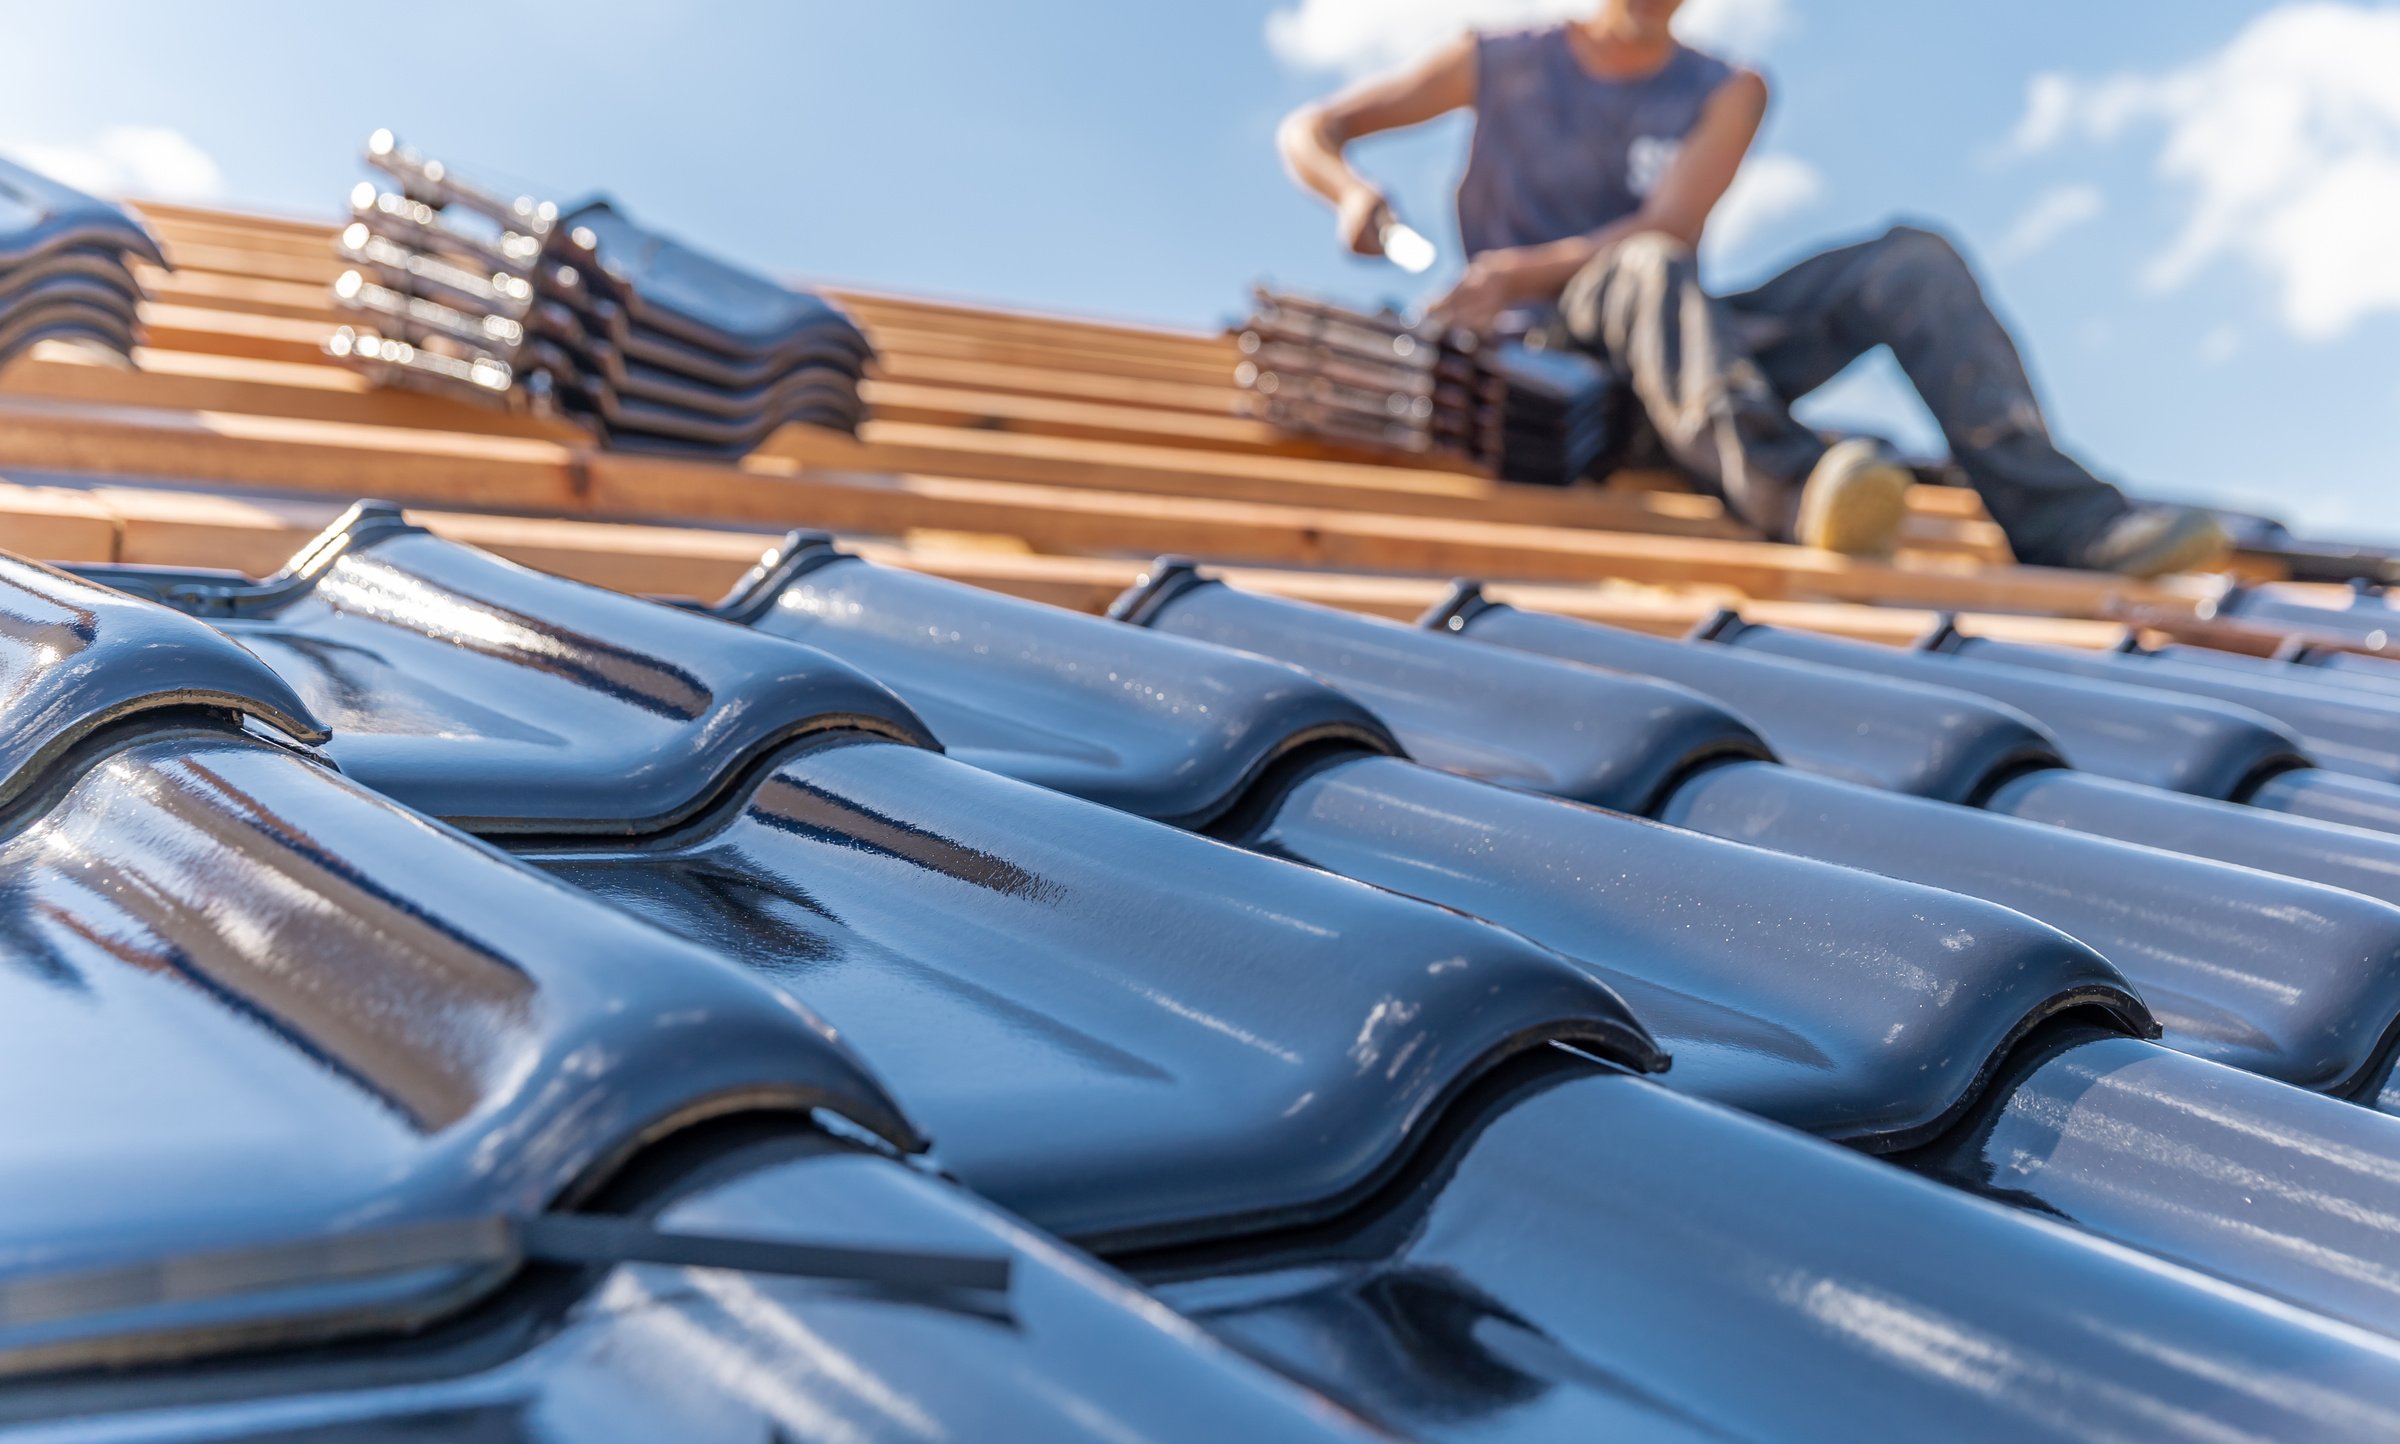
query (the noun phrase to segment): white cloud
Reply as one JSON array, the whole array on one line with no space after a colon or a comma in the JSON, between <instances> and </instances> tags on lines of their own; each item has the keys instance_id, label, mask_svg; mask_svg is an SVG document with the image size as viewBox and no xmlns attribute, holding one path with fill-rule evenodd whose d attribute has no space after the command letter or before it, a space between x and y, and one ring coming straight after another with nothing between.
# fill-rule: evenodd
<instances>
[{"instance_id":1,"label":"white cloud","mask_svg":"<svg viewBox=\"0 0 2400 1444\"><path fill-rule=\"evenodd\" d=\"M1792 21L1785 0L1691 0L1677 17L1677 33L1688 43L1711 53L1746 62L1762 59L1791 27Z\"/></svg>"},{"instance_id":2,"label":"white cloud","mask_svg":"<svg viewBox=\"0 0 2400 1444\"><path fill-rule=\"evenodd\" d=\"M2153 290L2173 290L2216 261L2235 258L2260 271L2275 286L2283 323L2300 338L2330 340L2374 313L2400 310L2400 89L2400 4L2289 0L2254 19L2220 51L2189 66L2157 74L2122 73L2091 81L2054 75L2036 78L2012 145L2023 154L2047 151L2076 136L2103 143L2152 125L2162 134L2155 167L2188 201L2180 232L2143 276Z\"/></svg>"},{"instance_id":3,"label":"white cloud","mask_svg":"<svg viewBox=\"0 0 2400 1444\"><path fill-rule=\"evenodd\" d=\"M2023 212L1993 249L1994 259L2003 264L2025 259L2051 245L2067 232L2096 218L2105 208L2105 197L2096 186L2078 184L2055 187L2041 195Z\"/></svg>"},{"instance_id":4,"label":"white cloud","mask_svg":"<svg viewBox=\"0 0 2400 1444\"><path fill-rule=\"evenodd\" d=\"M1299 0L1296 6L1271 12L1266 21L1266 39L1272 55L1295 70L1366 74L1404 63L1469 29L1506 29L1586 16L1593 11L1593 0ZM1676 22L1679 34L1695 46L1745 61L1758 59L1790 26L1787 0L1690 0Z\"/></svg>"},{"instance_id":5,"label":"white cloud","mask_svg":"<svg viewBox=\"0 0 2400 1444\"><path fill-rule=\"evenodd\" d=\"M102 196L132 196L163 200L201 200L221 194L224 177L214 159L176 129L158 126L118 125L105 129L86 143L75 145L24 144L10 147L21 162L67 185Z\"/></svg>"},{"instance_id":6,"label":"white cloud","mask_svg":"<svg viewBox=\"0 0 2400 1444\"><path fill-rule=\"evenodd\" d=\"M2205 363L2213 365L2230 361L2241 349L2241 334L2233 325L2219 325L2208 332L2199 343L2198 356Z\"/></svg>"},{"instance_id":7,"label":"white cloud","mask_svg":"<svg viewBox=\"0 0 2400 1444\"><path fill-rule=\"evenodd\" d=\"M1825 194L1822 174L1808 162L1784 152L1753 155L1744 164L1708 222L1705 245L1711 263L1732 263L1751 242L1764 238L1782 222L1815 204Z\"/></svg>"},{"instance_id":8,"label":"white cloud","mask_svg":"<svg viewBox=\"0 0 2400 1444\"><path fill-rule=\"evenodd\" d=\"M2035 75L2028 84L2026 109L2005 149L2020 155L2037 153L2060 141L2075 123L2079 97L2078 84L2065 76L2053 72Z\"/></svg>"}]
</instances>

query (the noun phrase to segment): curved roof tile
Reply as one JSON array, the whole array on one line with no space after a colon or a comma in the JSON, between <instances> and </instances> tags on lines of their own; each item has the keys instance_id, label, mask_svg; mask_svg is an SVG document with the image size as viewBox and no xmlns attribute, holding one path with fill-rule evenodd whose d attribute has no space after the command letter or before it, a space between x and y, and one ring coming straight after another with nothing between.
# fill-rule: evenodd
<instances>
[{"instance_id":1,"label":"curved roof tile","mask_svg":"<svg viewBox=\"0 0 2400 1444\"><path fill-rule=\"evenodd\" d=\"M995 775L924 750L875 744L814 747L781 762L718 824L651 846L527 854L561 877L774 978L827 1014L937 1135L943 1163L971 1186L1045 1227L1098 1247L1210 1234L1321 1215L1350 1201L1394 1167L1452 1094L1505 1056L1565 1038L1637 1067L1664 1067L1665 1058L1613 993L1562 958L1480 921Z\"/></svg>"},{"instance_id":2,"label":"curved roof tile","mask_svg":"<svg viewBox=\"0 0 2400 1444\"><path fill-rule=\"evenodd\" d=\"M154 265L164 266L166 261L148 230L119 208L64 185L26 167L0 157L0 266L12 267L68 247L101 247L135 254Z\"/></svg>"},{"instance_id":3,"label":"curved roof tile","mask_svg":"<svg viewBox=\"0 0 2400 1444\"><path fill-rule=\"evenodd\" d=\"M2074 1008L2104 1010L2137 1034L2156 1028L2122 976L2090 948L2030 919L1984 901L1520 793L1383 758L1332 764L1302 779L1253 839L1260 848L1489 918L1583 962L1624 995L1676 1059L1672 1086L1818 1133L1881 1150L1908 1146L1943 1128L1980 1090L2007 1050L2037 1022Z\"/></svg>"},{"instance_id":4,"label":"curved roof tile","mask_svg":"<svg viewBox=\"0 0 2400 1444\"><path fill-rule=\"evenodd\" d=\"M868 562L843 554L823 535L793 534L768 567L729 597L723 611L765 630L822 648L890 685L930 724L952 755L997 772L1177 825L1200 826L1234 806L1252 782L1280 758L1334 742L1376 752L1398 752L1399 744L1367 709L1296 667Z\"/></svg>"},{"instance_id":5,"label":"curved roof tile","mask_svg":"<svg viewBox=\"0 0 2400 1444\"><path fill-rule=\"evenodd\" d=\"M1404 625L1296 601L1249 594L1197 575L1189 563L1164 558L1143 582L1119 600L1111 615L1163 631L1274 658L1305 668L1346 691L1388 725L1413 757L1429 766L1628 812L1645 813L1695 767L1731 757L1765 758L1769 749L1744 721L1690 690L1506 651L1464 649Z\"/></svg>"},{"instance_id":6,"label":"curved roof tile","mask_svg":"<svg viewBox=\"0 0 2400 1444\"><path fill-rule=\"evenodd\" d=\"M638 833L670 825L706 807L740 770L787 740L819 730L863 728L921 745L935 745L923 725L888 689L821 653L785 640L538 573L406 525L391 508L359 507L307 548L281 573L255 585L165 588L168 602L221 617L219 625L282 675L334 729L329 750L346 772L416 807L478 832Z\"/></svg>"},{"instance_id":7,"label":"curved roof tile","mask_svg":"<svg viewBox=\"0 0 2400 1444\"><path fill-rule=\"evenodd\" d=\"M1800 768L1891 790L1953 802L1976 802L1997 780L2028 767L2059 764L2058 745L2030 718L2013 708L1949 688L1817 668L1779 658L1680 642L1490 602L1472 583L1463 583L1421 620L1427 630L1689 687L1738 713L1757 729L1782 760Z\"/></svg>"},{"instance_id":8,"label":"curved roof tile","mask_svg":"<svg viewBox=\"0 0 2400 1444\"><path fill-rule=\"evenodd\" d=\"M1135 1267L1168 1299L1245 1348L1415 1434L1517 1443L1563 1438L1828 1439L2068 1440L2374 1439L2400 1430L2400 1354L2352 1329L2013 1213L1780 1128L1630 1078L1534 1078L1483 1110L1388 1210L1245 1260L1238 1274L1183 1282L1173 1257Z\"/></svg>"},{"instance_id":9,"label":"curved roof tile","mask_svg":"<svg viewBox=\"0 0 2400 1444\"><path fill-rule=\"evenodd\" d=\"M2299 737L2264 715L2223 703L2114 687L1955 657L1910 652L1850 640L1747 623L1727 612L1703 624L1697 636L1711 642L1785 657L1810 664L1955 688L2014 706L2035 718L2059 741L2071 766L2111 777L2208 797L2232 797L2277 771L2309 764Z\"/></svg>"},{"instance_id":10,"label":"curved roof tile","mask_svg":"<svg viewBox=\"0 0 2400 1444\"><path fill-rule=\"evenodd\" d=\"M2400 781L2400 704L2332 685L2332 674L2301 675L2255 680L2221 668L2189 665L2147 655L2074 651L1963 636L1947 625L1925 640L1922 650L2035 671L2085 679L2137 693L2145 690L2204 698L2255 711L2281 723L2302 738L2312 760L2327 769L2386 782Z\"/></svg>"},{"instance_id":11,"label":"curved roof tile","mask_svg":"<svg viewBox=\"0 0 2400 1444\"><path fill-rule=\"evenodd\" d=\"M646 1139L716 1113L767 1108L829 1110L899 1146L920 1146L914 1127L826 1024L741 971L405 810L289 750L227 729L154 728L79 755L80 773L0 839L0 1065L9 1097L31 1101L0 1135L0 1166L14 1182L0 1202L1 1276L93 1269L445 1219L538 1211L590 1185ZM487 1284L458 1269L419 1268L343 1291L265 1289L180 1321L170 1352L213 1338L278 1338L424 1317ZM108 1311L56 1331L49 1348L124 1358L148 1321Z\"/></svg>"},{"instance_id":12,"label":"curved roof tile","mask_svg":"<svg viewBox=\"0 0 2400 1444\"><path fill-rule=\"evenodd\" d=\"M0 805L37 784L51 763L98 729L139 713L197 707L254 718L303 743L321 742L329 733L293 688L255 655L200 622L49 567L0 553L0 718Z\"/></svg>"},{"instance_id":13,"label":"curved roof tile","mask_svg":"<svg viewBox=\"0 0 2400 1444\"><path fill-rule=\"evenodd\" d=\"M1731 839L1944 888L2022 910L2092 945L2123 971L2164 1026L2170 1046L2311 1089L2345 1093L2375 1080L2386 1036L2400 1017L2400 908L2353 891L1995 814L1865 789L1784 769L1746 766L1711 770L1680 789L1660 820ZM2171 805L2197 800L2157 793Z\"/></svg>"}]
</instances>

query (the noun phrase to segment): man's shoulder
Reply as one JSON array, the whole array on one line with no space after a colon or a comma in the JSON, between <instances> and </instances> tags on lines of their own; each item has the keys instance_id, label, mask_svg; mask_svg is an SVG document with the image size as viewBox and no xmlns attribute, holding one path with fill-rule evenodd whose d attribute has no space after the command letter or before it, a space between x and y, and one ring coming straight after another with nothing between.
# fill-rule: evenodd
<instances>
[{"instance_id":1,"label":"man's shoulder","mask_svg":"<svg viewBox=\"0 0 2400 1444\"><path fill-rule=\"evenodd\" d=\"M1671 68L1680 67L1683 79L1690 88L1704 95L1714 96L1732 82L1742 82L1763 94L1766 87L1765 75L1755 67L1679 44L1679 55Z\"/></svg>"},{"instance_id":2,"label":"man's shoulder","mask_svg":"<svg viewBox=\"0 0 2400 1444\"><path fill-rule=\"evenodd\" d=\"M1470 33L1478 48L1486 51L1523 54L1536 52L1560 43L1568 27L1564 22L1543 25L1505 28L1474 28Z\"/></svg>"},{"instance_id":3,"label":"man's shoulder","mask_svg":"<svg viewBox=\"0 0 2400 1444\"><path fill-rule=\"evenodd\" d=\"M1678 42L1677 47L1678 54L1674 63L1718 82L1745 71L1745 67L1718 55Z\"/></svg>"}]
</instances>

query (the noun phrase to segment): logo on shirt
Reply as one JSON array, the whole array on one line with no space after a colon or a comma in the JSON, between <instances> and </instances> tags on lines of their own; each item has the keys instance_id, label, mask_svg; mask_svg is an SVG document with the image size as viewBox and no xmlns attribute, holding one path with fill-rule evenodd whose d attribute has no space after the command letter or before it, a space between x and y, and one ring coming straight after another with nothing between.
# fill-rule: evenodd
<instances>
[{"instance_id":1,"label":"logo on shirt","mask_svg":"<svg viewBox=\"0 0 2400 1444\"><path fill-rule=\"evenodd\" d=\"M1679 139L1645 136L1634 138L1628 149L1628 189L1635 198L1647 198L1678 156L1682 145Z\"/></svg>"}]
</instances>

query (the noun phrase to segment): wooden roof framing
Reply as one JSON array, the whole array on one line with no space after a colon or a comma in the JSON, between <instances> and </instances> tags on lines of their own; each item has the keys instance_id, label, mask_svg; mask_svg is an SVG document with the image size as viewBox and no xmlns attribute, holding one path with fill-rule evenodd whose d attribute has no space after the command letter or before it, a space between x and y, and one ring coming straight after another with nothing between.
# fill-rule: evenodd
<instances>
[{"instance_id":1,"label":"wooden roof framing","mask_svg":"<svg viewBox=\"0 0 2400 1444\"><path fill-rule=\"evenodd\" d=\"M1883 564L1751 540L1713 501L1639 478L1571 491L1501 485L1446 465L1402 465L1284 436L1241 415L1227 338L832 288L878 343L872 419L857 439L789 427L738 467L601 452L563 424L370 385L320 351L333 324L334 225L172 205L142 205L177 269L146 274L145 343L133 371L45 345L0 374L0 547L57 558L267 569L347 500L376 495L418 507L436 528L535 565L632 591L706 595L731 581L784 526L816 526L857 538L878 556L1070 606L1101 606L1154 552L1179 551L1240 570L1253 585L1388 615L1413 615L1454 575L1481 575L1518 601L1670 632L1729 602L1774 619L1893 642L1920 631L1935 608L1999 614L1984 630L2089 645L2115 638L2120 617L2187 618L2216 591L2209 578L2147 584L2014 565L1971 493L1918 488L1901 556Z\"/></svg>"}]
</instances>

